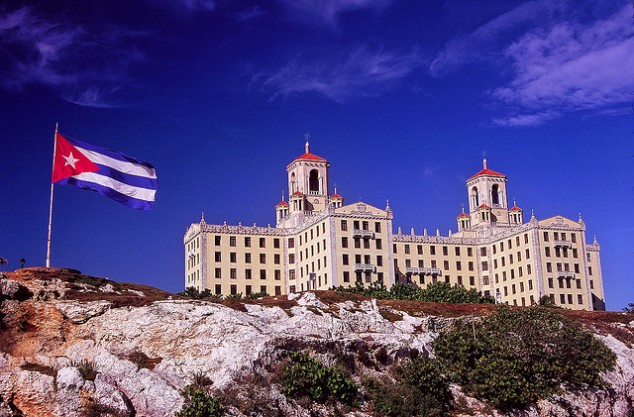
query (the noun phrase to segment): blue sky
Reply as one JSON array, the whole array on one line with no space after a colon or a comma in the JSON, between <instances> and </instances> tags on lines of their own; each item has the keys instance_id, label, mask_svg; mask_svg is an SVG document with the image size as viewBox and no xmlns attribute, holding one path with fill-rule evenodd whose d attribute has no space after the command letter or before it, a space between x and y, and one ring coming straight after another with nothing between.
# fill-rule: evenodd
<instances>
[{"instance_id":1,"label":"blue sky","mask_svg":"<svg viewBox=\"0 0 634 417\"><path fill-rule=\"evenodd\" d=\"M331 184L350 202L360 199L383 208L387 198L395 214L395 228L456 230L455 217L467 200L465 180L480 169L483 151L491 168L509 175L508 192L528 214L532 208L539 219L559 214L575 219L582 213L590 242L595 234L600 244L608 309L619 310L634 300L634 158L633 120L634 64L632 5L626 2L557 0L553 1L285 0L252 1L166 0L31 2L6 0L0 4L0 177L2 185L0 216L0 254L16 269L22 256L29 266L44 265L54 126L58 121L63 135L124 152L156 165L160 185L154 211L137 212L93 193L65 186L56 187L53 236L53 266L74 267L88 274L149 284L174 292L183 289L183 233L204 209L208 223L274 224L274 207L286 185L285 165L303 152L304 133L311 132L312 152L329 159Z\"/></svg>"}]
</instances>

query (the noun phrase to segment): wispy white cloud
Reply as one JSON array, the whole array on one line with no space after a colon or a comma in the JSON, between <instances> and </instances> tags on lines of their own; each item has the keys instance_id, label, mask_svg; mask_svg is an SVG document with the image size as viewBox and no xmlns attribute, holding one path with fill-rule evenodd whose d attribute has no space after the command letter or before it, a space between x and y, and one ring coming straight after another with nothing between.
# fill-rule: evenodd
<instances>
[{"instance_id":1,"label":"wispy white cloud","mask_svg":"<svg viewBox=\"0 0 634 417\"><path fill-rule=\"evenodd\" d=\"M264 15L267 13L258 5L254 5L241 11L236 14L236 20L240 22L244 22Z\"/></svg>"},{"instance_id":2,"label":"wispy white cloud","mask_svg":"<svg viewBox=\"0 0 634 417\"><path fill-rule=\"evenodd\" d=\"M500 49L510 33L526 28L537 21L543 22L551 20L553 15L563 8L563 2L559 0L554 1L548 0L536 0L523 3L515 8L495 18L479 27L471 33L457 37L447 42L445 46L430 63L429 70L432 76L442 76L459 69L464 65L489 61L499 54Z\"/></svg>"},{"instance_id":3,"label":"wispy white cloud","mask_svg":"<svg viewBox=\"0 0 634 417\"><path fill-rule=\"evenodd\" d=\"M0 16L0 36L4 40L0 45L0 68L5 75L0 82L0 86L10 89L21 89L30 84L42 84L59 89L61 97L78 104L87 105L93 103L95 107L109 107L107 97L104 92L117 90L119 85L127 82L125 73L130 63L143 59L142 54L129 45L130 38L142 35L117 28L107 28L97 33L89 33L80 26L70 23L61 23L57 20L40 18L31 8L24 7ZM96 94L97 90L101 93L98 101ZM84 56L92 56L91 60L86 60Z\"/></svg>"},{"instance_id":4,"label":"wispy white cloud","mask_svg":"<svg viewBox=\"0 0 634 417\"><path fill-rule=\"evenodd\" d=\"M584 5L568 0L547 1L535 0L526 2L488 22L469 34L450 40L427 68L432 76L442 76L471 64L483 64L502 70L504 76L511 76L506 84L487 91L488 104L497 109L502 109L502 114L492 120L493 124L501 126L536 126L573 111L589 111L609 114L613 106L631 101L631 94L634 89L634 48L632 44L634 37L631 5L624 6L610 16L600 15L598 9L593 9L580 19L578 9L584 9Z\"/></svg>"},{"instance_id":5,"label":"wispy white cloud","mask_svg":"<svg viewBox=\"0 0 634 417\"><path fill-rule=\"evenodd\" d=\"M508 85L492 90L491 97L503 103L530 112L535 116L541 115L547 108L549 112L603 109L621 103L628 103L634 90L634 31L631 6L626 6L614 15L586 26L567 22L560 23L547 30L538 30L527 33L506 49L506 55L513 63L515 76Z\"/></svg>"},{"instance_id":6,"label":"wispy white cloud","mask_svg":"<svg viewBox=\"0 0 634 417\"><path fill-rule=\"evenodd\" d=\"M540 125L547 121L553 120L560 116L560 113L556 111L545 111L542 112L506 115L502 117L494 118L492 121L493 124L498 126L513 127L531 127Z\"/></svg>"},{"instance_id":7,"label":"wispy white cloud","mask_svg":"<svg viewBox=\"0 0 634 417\"><path fill-rule=\"evenodd\" d=\"M281 3L291 12L291 17L299 19L304 23L321 24L325 24L332 27L336 26L338 15L345 12L363 9L369 9L382 10L390 4L393 0L290 0L277 0Z\"/></svg>"},{"instance_id":8,"label":"wispy white cloud","mask_svg":"<svg viewBox=\"0 0 634 417\"><path fill-rule=\"evenodd\" d=\"M344 102L355 97L376 96L384 92L415 69L423 65L423 61L416 51L405 53L398 53L386 51L370 51L365 47L360 47L343 59L339 56L333 56L323 61L309 60L305 61L296 59L270 76L259 74L253 79L260 82L263 90L271 93L271 100L281 97L287 97L302 93L317 93L325 96L337 102Z\"/></svg>"}]
</instances>

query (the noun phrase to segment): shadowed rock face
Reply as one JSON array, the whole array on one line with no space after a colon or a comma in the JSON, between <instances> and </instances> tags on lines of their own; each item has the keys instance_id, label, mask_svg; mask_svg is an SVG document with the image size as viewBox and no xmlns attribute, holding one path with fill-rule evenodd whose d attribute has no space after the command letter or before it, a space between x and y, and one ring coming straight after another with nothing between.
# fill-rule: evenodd
<instances>
[{"instance_id":1,"label":"shadowed rock face","mask_svg":"<svg viewBox=\"0 0 634 417\"><path fill-rule=\"evenodd\" d=\"M455 316L476 316L489 313L491 308L480 306L454 306L369 300L358 296L331 292L304 293L289 300L286 296L270 297L253 302L219 302L183 300L151 287L118 283L99 278L85 276L74 270L46 268L27 268L6 275L0 282L0 416L82 416L92 406L123 416L173 416L182 406L181 390L198 371L207 374L219 391L245 393L236 388L235 380L242 384L252 376L273 372L285 349L309 349L326 361L348 361L350 368L380 374L397 358L415 352L432 353L432 343L439 331L452 324ZM620 313L586 313L569 313L595 330L596 335L618 355L617 368L605 377L613 385L611 390L583 390L540 401L537 406L518 415L531 416L630 416L634 387L634 325L628 316ZM280 394L280 385L273 383L248 396L264 398L278 410L279 415L335 415L334 409L325 406L309 411ZM473 415L498 415L481 403L460 393L459 387L452 387L454 394L462 399ZM366 416L362 408L347 415ZM241 415L236 409L230 408L232 415Z\"/></svg>"}]
</instances>

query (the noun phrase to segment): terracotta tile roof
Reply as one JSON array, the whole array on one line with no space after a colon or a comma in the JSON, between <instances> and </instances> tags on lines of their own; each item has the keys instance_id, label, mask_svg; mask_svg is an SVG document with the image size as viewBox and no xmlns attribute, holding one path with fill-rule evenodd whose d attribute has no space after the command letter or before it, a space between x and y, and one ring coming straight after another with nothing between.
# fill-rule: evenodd
<instances>
[{"instance_id":1,"label":"terracotta tile roof","mask_svg":"<svg viewBox=\"0 0 634 417\"><path fill-rule=\"evenodd\" d=\"M503 174L486 168L480 171L474 175L470 177L467 181L480 176L490 176L505 177L507 176Z\"/></svg>"}]
</instances>

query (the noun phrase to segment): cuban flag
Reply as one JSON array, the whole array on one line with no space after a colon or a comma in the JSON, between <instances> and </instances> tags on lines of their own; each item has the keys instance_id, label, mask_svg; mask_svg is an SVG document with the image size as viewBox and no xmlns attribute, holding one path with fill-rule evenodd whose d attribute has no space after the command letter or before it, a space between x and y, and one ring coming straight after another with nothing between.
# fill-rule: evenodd
<instances>
[{"instance_id":1,"label":"cuban flag","mask_svg":"<svg viewBox=\"0 0 634 417\"><path fill-rule=\"evenodd\" d=\"M154 202L157 189L157 178L154 166L118 152L64 137L60 133L56 133L56 144L52 177L52 183L72 185L84 189L92 190L132 208L147 211L151 209Z\"/></svg>"}]
</instances>

